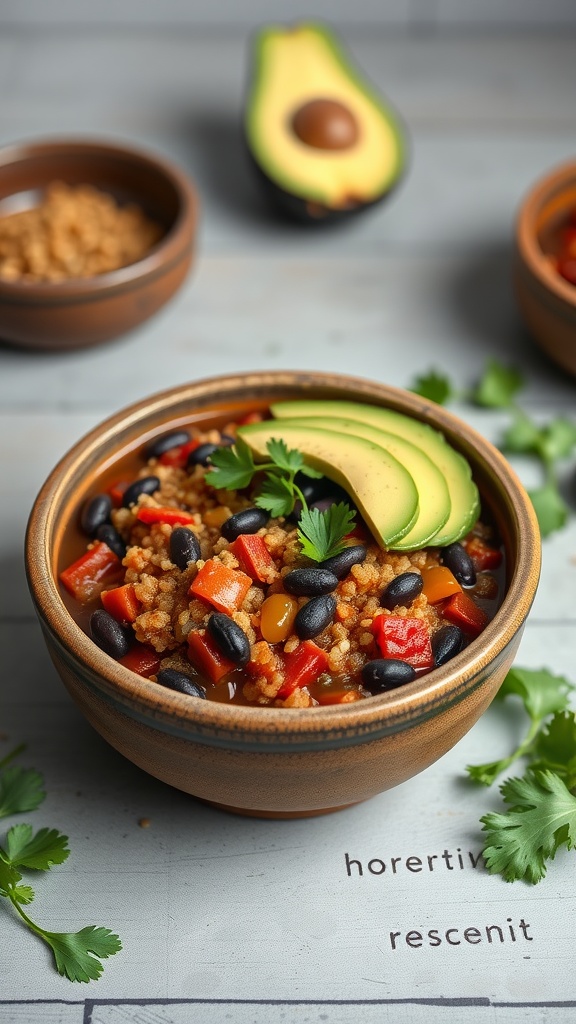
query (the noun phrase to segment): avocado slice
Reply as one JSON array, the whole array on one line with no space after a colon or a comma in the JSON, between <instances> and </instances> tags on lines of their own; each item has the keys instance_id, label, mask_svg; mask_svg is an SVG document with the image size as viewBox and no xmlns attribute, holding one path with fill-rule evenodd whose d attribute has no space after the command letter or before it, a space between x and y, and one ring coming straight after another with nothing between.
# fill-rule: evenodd
<instances>
[{"instance_id":1,"label":"avocado slice","mask_svg":"<svg viewBox=\"0 0 576 1024\"><path fill-rule=\"evenodd\" d=\"M423 450L442 473L449 491L451 509L449 517L430 542L435 546L442 547L459 540L468 533L478 518L480 507L478 490L471 476L471 469L465 458L448 444L442 434L428 425L394 410L372 405L343 400L296 400L276 403L270 407L273 415L281 420L304 417L310 419L333 417L343 417L370 425L384 431L397 434Z\"/></svg>"},{"instance_id":2,"label":"avocado slice","mask_svg":"<svg viewBox=\"0 0 576 1024\"><path fill-rule=\"evenodd\" d=\"M403 131L395 113L352 66L332 32L319 24L307 23L289 27L274 26L263 29L256 36L254 47L254 72L245 110L245 132L248 149L272 198L287 212L306 220L317 221L361 209L382 199L401 178L406 162L406 148Z\"/></svg>"},{"instance_id":3,"label":"avocado slice","mask_svg":"<svg viewBox=\"0 0 576 1024\"><path fill-rule=\"evenodd\" d=\"M414 526L418 513L418 492L410 473L384 448L367 439L313 425L296 423L288 420L282 422L268 421L239 427L238 433L250 448L256 461L268 459L267 442L273 438L283 439L289 448L299 450L309 464L343 487L352 498L370 529L380 544L387 548L394 546Z\"/></svg>"},{"instance_id":4,"label":"avocado slice","mask_svg":"<svg viewBox=\"0 0 576 1024\"><path fill-rule=\"evenodd\" d=\"M451 509L450 497L447 485L441 472L423 450L400 436L354 420L328 417L322 419L322 428L363 438L381 446L400 462L413 478L419 497L419 509L417 519L407 534L393 545L395 550L416 550L427 545L447 522ZM320 421L311 417L291 420L290 423L297 423L303 428L312 427Z\"/></svg>"}]
</instances>

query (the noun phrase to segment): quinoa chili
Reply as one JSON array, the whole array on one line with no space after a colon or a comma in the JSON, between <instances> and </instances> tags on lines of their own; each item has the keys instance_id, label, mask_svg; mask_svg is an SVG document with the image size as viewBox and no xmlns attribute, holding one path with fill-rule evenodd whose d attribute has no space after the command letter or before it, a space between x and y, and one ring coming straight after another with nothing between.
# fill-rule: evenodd
<instances>
[{"instance_id":1,"label":"quinoa chili","mask_svg":"<svg viewBox=\"0 0 576 1024\"><path fill-rule=\"evenodd\" d=\"M101 648L137 674L196 697L245 705L300 708L354 702L397 687L448 662L477 636L495 613L503 597L503 551L490 524L479 519L458 543L409 551L387 550L377 543L358 513L342 551L318 564L304 555L298 535L298 502L289 515L273 516L255 504L259 480L236 490L217 489L210 483L211 455L221 447L233 447L239 423L259 422L264 415L257 411L236 422L167 431L141 448L136 459L121 461L82 504L59 576L63 598L75 619ZM353 508L354 502L333 480L317 476L299 480L309 508L326 508L345 497Z\"/></svg>"}]
</instances>

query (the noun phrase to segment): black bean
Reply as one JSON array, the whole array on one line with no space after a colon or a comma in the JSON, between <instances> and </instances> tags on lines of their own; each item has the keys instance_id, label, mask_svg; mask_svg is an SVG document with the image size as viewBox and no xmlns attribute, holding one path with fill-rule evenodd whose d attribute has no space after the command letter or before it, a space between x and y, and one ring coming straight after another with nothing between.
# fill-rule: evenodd
<instances>
[{"instance_id":1,"label":"black bean","mask_svg":"<svg viewBox=\"0 0 576 1024\"><path fill-rule=\"evenodd\" d=\"M123 507L128 507L137 502L138 498L141 494L152 494L160 488L160 481L158 477L151 475L135 481L128 486L124 492L122 501Z\"/></svg>"},{"instance_id":2,"label":"black bean","mask_svg":"<svg viewBox=\"0 0 576 1024\"><path fill-rule=\"evenodd\" d=\"M362 683L373 695L393 689L412 681L416 674L414 668L406 662L396 659L377 659L365 664L361 671Z\"/></svg>"},{"instance_id":3,"label":"black bean","mask_svg":"<svg viewBox=\"0 0 576 1024\"><path fill-rule=\"evenodd\" d=\"M289 593L300 596L315 596L328 594L335 590L338 584L338 578L334 573L327 569L319 567L306 567L293 570L286 575L283 580L284 589Z\"/></svg>"},{"instance_id":4,"label":"black bean","mask_svg":"<svg viewBox=\"0 0 576 1024\"><path fill-rule=\"evenodd\" d=\"M144 451L145 459L158 458L167 451L185 444L190 440L190 433L186 430L175 430L164 434L154 439L145 446Z\"/></svg>"},{"instance_id":5,"label":"black bean","mask_svg":"<svg viewBox=\"0 0 576 1024\"><path fill-rule=\"evenodd\" d=\"M206 697L206 691L202 686L183 673L169 668L159 670L156 677L158 683L166 687L188 695L205 699Z\"/></svg>"},{"instance_id":6,"label":"black bean","mask_svg":"<svg viewBox=\"0 0 576 1024\"><path fill-rule=\"evenodd\" d=\"M222 525L221 532L225 539L231 542L242 534L253 534L266 525L269 519L270 515L266 510L256 507L252 507L240 511L229 517Z\"/></svg>"},{"instance_id":7,"label":"black bean","mask_svg":"<svg viewBox=\"0 0 576 1024\"><path fill-rule=\"evenodd\" d=\"M337 484L326 477L314 478L308 477L299 471L295 476L295 482L302 492L307 503L308 507L320 507L316 504L323 499L330 499L327 505L322 507L329 507L337 502L344 501L351 505L351 501L345 490ZM291 522L298 522L302 511L302 503L297 500L292 511L286 518Z\"/></svg>"},{"instance_id":8,"label":"black bean","mask_svg":"<svg viewBox=\"0 0 576 1024\"><path fill-rule=\"evenodd\" d=\"M322 632L331 622L336 610L336 601L331 595L323 595L311 598L298 612L294 622L294 631L301 640L312 639Z\"/></svg>"},{"instance_id":9,"label":"black bean","mask_svg":"<svg viewBox=\"0 0 576 1024\"><path fill-rule=\"evenodd\" d=\"M95 643L106 653L117 660L127 654L130 648L133 635L132 630L123 628L118 621L104 609L96 609L90 617L89 624L90 634Z\"/></svg>"},{"instance_id":10,"label":"black bean","mask_svg":"<svg viewBox=\"0 0 576 1024\"><path fill-rule=\"evenodd\" d=\"M213 443L206 442L200 445L192 451L190 453L187 460L187 468L191 468L197 465L208 466L211 460L210 457L220 446Z\"/></svg>"},{"instance_id":11,"label":"black bean","mask_svg":"<svg viewBox=\"0 0 576 1024\"><path fill-rule=\"evenodd\" d=\"M82 529L87 535L91 537L95 536L98 527L109 521L112 504L111 497L107 494L101 493L94 496L85 503L81 512L80 523Z\"/></svg>"},{"instance_id":12,"label":"black bean","mask_svg":"<svg viewBox=\"0 0 576 1024\"><path fill-rule=\"evenodd\" d=\"M177 567L183 571L187 568L189 564L197 562L201 555L201 551L199 541L195 534L185 527L180 526L173 529L170 539L169 544L170 559Z\"/></svg>"},{"instance_id":13,"label":"black bean","mask_svg":"<svg viewBox=\"0 0 576 1024\"><path fill-rule=\"evenodd\" d=\"M434 658L434 665L438 667L446 663L463 649L464 641L464 635L462 630L456 625L445 625L433 634L431 641L432 650Z\"/></svg>"},{"instance_id":14,"label":"black bean","mask_svg":"<svg viewBox=\"0 0 576 1024\"><path fill-rule=\"evenodd\" d=\"M417 596L421 593L423 586L423 580L421 574L414 572L404 572L390 582L381 595L380 602L381 606L391 610L398 606L409 606Z\"/></svg>"},{"instance_id":15,"label":"black bean","mask_svg":"<svg viewBox=\"0 0 576 1024\"><path fill-rule=\"evenodd\" d=\"M105 523L98 527L96 534L96 539L106 544L117 556L121 560L125 557L127 548L121 536L111 523Z\"/></svg>"},{"instance_id":16,"label":"black bean","mask_svg":"<svg viewBox=\"0 0 576 1024\"><path fill-rule=\"evenodd\" d=\"M215 613L210 616L207 625L207 631L213 639L221 654L235 664L243 666L247 663L250 657L250 642L242 629L231 617L224 613Z\"/></svg>"},{"instance_id":17,"label":"black bean","mask_svg":"<svg viewBox=\"0 0 576 1024\"><path fill-rule=\"evenodd\" d=\"M358 564L364 561L367 555L367 549L365 545L359 544L344 548L340 553L319 563L319 567L326 569L335 574L338 579L343 579L350 571L353 565Z\"/></svg>"},{"instance_id":18,"label":"black bean","mask_svg":"<svg viewBox=\"0 0 576 1024\"><path fill-rule=\"evenodd\" d=\"M476 572L472 560L463 546L456 542L441 549L441 557L443 564L447 567L462 586L473 586L476 582Z\"/></svg>"}]
</instances>

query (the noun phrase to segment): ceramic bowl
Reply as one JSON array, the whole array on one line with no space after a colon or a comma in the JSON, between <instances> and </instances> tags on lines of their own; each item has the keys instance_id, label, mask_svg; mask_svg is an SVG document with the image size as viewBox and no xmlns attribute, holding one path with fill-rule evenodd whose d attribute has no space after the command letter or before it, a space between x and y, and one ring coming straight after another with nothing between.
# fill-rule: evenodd
<instances>
[{"instance_id":1,"label":"ceramic bowl","mask_svg":"<svg viewBox=\"0 0 576 1024\"><path fill-rule=\"evenodd\" d=\"M226 809L258 816L293 817L318 814L367 799L416 775L448 751L470 728L490 704L513 661L538 582L540 559L539 531L530 500L503 456L476 432L437 405L406 392L366 380L323 373L260 372L202 380L152 396L113 416L77 443L52 472L36 500L28 526L26 556L29 584L50 655L67 689L86 718L111 745L144 770L171 785ZM183 696L130 672L96 647L68 613L55 580L66 542L80 509L104 469L110 478L115 461L156 435L192 419L205 423L218 414L221 422L280 399L298 396L351 399L388 406L434 426L469 459L484 501L495 520L506 551L507 591L499 611L477 640L442 668L388 693L346 705L315 707L301 710L236 706Z\"/></svg>"},{"instance_id":2,"label":"ceramic bowl","mask_svg":"<svg viewBox=\"0 0 576 1024\"><path fill-rule=\"evenodd\" d=\"M516 223L514 275L515 290L521 313L530 332L539 346L560 366L576 376L576 285L571 284L558 273L551 258L557 250L560 232L570 213L576 210L576 162L572 161L553 170L537 182L522 202Z\"/></svg>"},{"instance_id":3,"label":"ceramic bowl","mask_svg":"<svg viewBox=\"0 0 576 1024\"><path fill-rule=\"evenodd\" d=\"M192 262L198 211L196 192L186 175L167 160L131 147L98 141L66 139L12 145L0 150L0 216L34 206L50 182L61 181L69 185L89 184L112 195L119 202L135 202L165 230L163 236L144 258L120 269L86 278L69 279L59 282L10 281L0 278L0 340L19 346L42 349L73 349L91 346L113 339L133 329L160 309L183 283Z\"/></svg>"}]
</instances>

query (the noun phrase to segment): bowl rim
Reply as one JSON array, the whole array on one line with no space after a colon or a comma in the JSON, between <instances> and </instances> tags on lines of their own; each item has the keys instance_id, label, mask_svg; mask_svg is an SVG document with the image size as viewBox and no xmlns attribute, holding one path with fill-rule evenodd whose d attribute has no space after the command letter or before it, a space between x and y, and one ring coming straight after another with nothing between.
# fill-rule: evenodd
<instances>
[{"instance_id":1,"label":"bowl rim","mask_svg":"<svg viewBox=\"0 0 576 1024\"><path fill-rule=\"evenodd\" d=\"M559 194L572 182L576 187L576 161L572 160L558 165L535 182L521 201L516 220L516 237L518 251L526 266L532 274L547 290L552 292L560 301L572 309L576 308L576 288L559 275L547 260L538 240L536 229L536 219L543 204L555 194Z\"/></svg>"},{"instance_id":2,"label":"bowl rim","mask_svg":"<svg viewBox=\"0 0 576 1024\"><path fill-rule=\"evenodd\" d=\"M174 222L165 234L141 259L118 269L84 278L69 278L56 282L10 281L0 278L0 300L26 304L35 300L54 305L73 300L81 301L88 296L94 300L102 291L108 295L125 290L132 285L154 277L181 258L183 249L188 248L196 233L199 215L199 200L196 187L184 171L170 159L141 146L122 143L117 140L80 135L16 141L0 147L0 169L13 163L31 161L41 156L60 152L107 156L116 161L136 162L160 172L174 189L178 200L178 211Z\"/></svg>"},{"instance_id":3,"label":"bowl rim","mask_svg":"<svg viewBox=\"0 0 576 1024\"><path fill-rule=\"evenodd\" d=\"M398 731L408 724L434 717L440 709L459 702L483 682L487 665L504 657L508 646L522 628L535 596L540 570L540 533L534 509L524 487L501 453L474 429L439 405L399 388L353 376L320 371L256 371L205 378L157 392L126 407L95 426L64 455L46 479L34 503L27 526L25 546L26 572L32 598L42 625L56 643L60 656L73 668L80 662L88 688L148 724L151 718L184 736L192 731L228 745L229 737L271 743L276 738L312 743L328 736L338 745ZM337 392L347 399L389 406L428 423L449 436L450 443L475 452L476 461L497 478L510 500L510 525L519 552L503 602L479 638L447 664L401 688L351 704L297 709L238 706L193 698L162 687L129 671L100 650L78 625L62 601L52 570L52 539L58 515L72 477L90 453L101 453L123 429L127 438L147 440L141 425L147 421L150 437L178 419L177 408L196 402L189 415L241 395L267 396L271 389Z\"/></svg>"}]
</instances>

